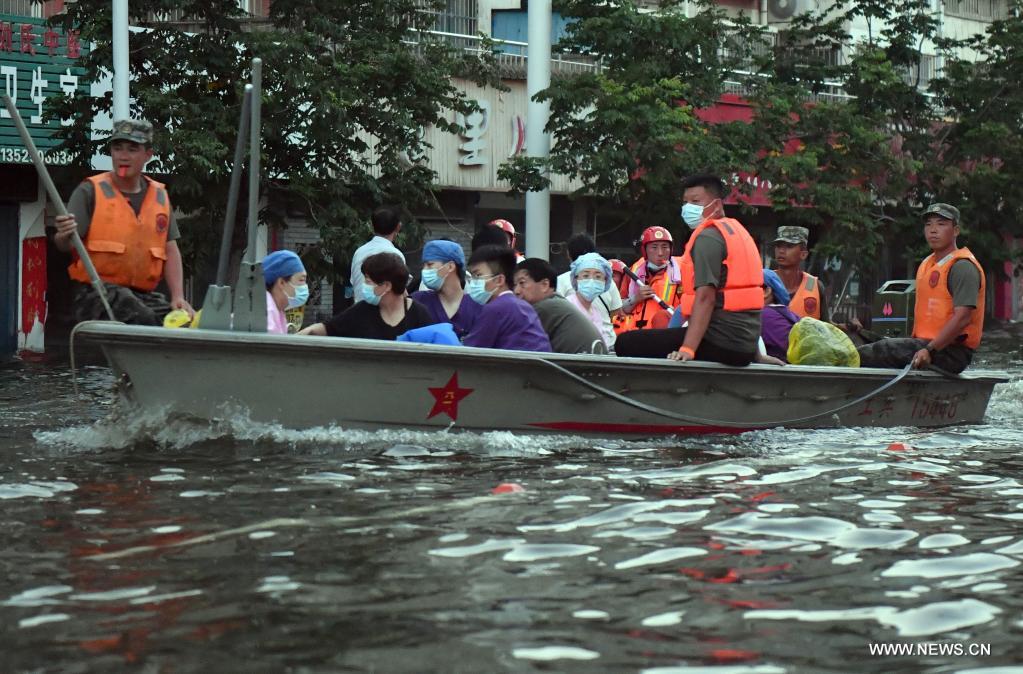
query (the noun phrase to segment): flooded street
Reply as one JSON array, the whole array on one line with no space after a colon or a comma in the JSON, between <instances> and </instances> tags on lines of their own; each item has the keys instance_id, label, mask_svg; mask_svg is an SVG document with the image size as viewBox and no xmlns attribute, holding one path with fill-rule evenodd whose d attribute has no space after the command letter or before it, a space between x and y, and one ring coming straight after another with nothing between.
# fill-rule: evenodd
<instances>
[{"instance_id":1,"label":"flooded street","mask_svg":"<svg viewBox=\"0 0 1023 674\"><path fill-rule=\"evenodd\" d=\"M297 432L238 420L218 426L142 426L113 412L110 371L92 366L79 372L77 397L67 365L25 362L0 370L0 625L3 671L300 672L550 671L779 673L786 672L1008 672L1023 661L1023 334L1018 326L989 335L974 367L1007 370L1014 381L996 388L984 425L931 430L901 429L779 430L656 442L603 442L563 436L539 438L500 433L373 433L332 428ZM922 651L902 655L871 652L889 644L917 644Z\"/></svg>"}]
</instances>

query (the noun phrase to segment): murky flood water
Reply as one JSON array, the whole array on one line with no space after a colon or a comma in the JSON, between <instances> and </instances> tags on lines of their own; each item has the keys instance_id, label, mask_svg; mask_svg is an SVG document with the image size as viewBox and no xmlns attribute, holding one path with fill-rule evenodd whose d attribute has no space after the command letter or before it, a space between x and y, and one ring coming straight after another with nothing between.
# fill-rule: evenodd
<instances>
[{"instance_id":1,"label":"murky flood water","mask_svg":"<svg viewBox=\"0 0 1023 674\"><path fill-rule=\"evenodd\" d=\"M154 672L700 671L723 672L1009 672L1023 658L1023 332L991 334L978 367L1008 369L1015 381L996 389L986 425L926 431L912 429L755 432L739 436L629 443L491 434L366 433L327 429L293 432L241 422L216 428L176 425L144 428L111 414L110 373L101 367L81 372L77 397L66 366L24 363L0 371L0 668L4 671L89 672L128 668ZM871 653L891 643L921 649L905 655Z\"/></svg>"}]
</instances>

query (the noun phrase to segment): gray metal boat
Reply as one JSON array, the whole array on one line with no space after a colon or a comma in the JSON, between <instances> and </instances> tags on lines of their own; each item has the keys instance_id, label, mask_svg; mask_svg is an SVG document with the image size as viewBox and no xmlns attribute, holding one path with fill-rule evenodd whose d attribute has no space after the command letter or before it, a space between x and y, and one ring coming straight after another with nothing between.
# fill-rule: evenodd
<instances>
[{"instance_id":1,"label":"gray metal boat","mask_svg":"<svg viewBox=\"0 0 1023 674\"><path fill-rule=\"evenodd\" d=\"M99 346L118 378L123 401L145 412L214 420L242 410L252 419L298 429L330 425L362 429L393 428L576 434L608 438L638 438L688 434L731 433L781 426L800 428L887 426L934 427L982 422L994 385L1007 379L990 373L947 377L931 372L822 367L754 365L740 368L709 363L507 351L339 338L284 336L211 330L150 328L98 321L78 325L75 339Z\"/></svg>"}]
</instances>

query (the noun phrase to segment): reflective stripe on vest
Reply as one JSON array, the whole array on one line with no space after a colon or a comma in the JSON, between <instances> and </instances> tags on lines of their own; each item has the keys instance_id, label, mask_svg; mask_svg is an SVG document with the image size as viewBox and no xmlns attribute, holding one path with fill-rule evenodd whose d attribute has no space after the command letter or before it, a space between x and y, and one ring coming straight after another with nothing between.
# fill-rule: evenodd
<instances>
[{"instance_id":1,"label":"reflective stripe on vest","mask_svg":"<svg viewBox=\"0 0 1023 674\"><path fill-rule=\"evenodd\" d=\"M115 188L110 172L87 178L94 186L95 202L90 225L84 243L101 279L106 282L148 292L152 291L163 277L166 248L170 219L170 208L164 185L145 177L149 187L137 217L127 198ZM82 262L75 256L68 273L73 280L83 283L91 282Z\"/></svg>"},{"instance_id":2,"label":"reflective stripe on vest","mask_svg":"<svg viewBox=\"0 0 1023 674\"><path fill-rule=\"evenodd\" d=\"M793 296L789 304L789 309L794 313L802 317L811 317L820 320L820 292L818 280L813 276L803 272L803 278L796 292Z\"/></svg>"},{"instance_id":3,"label":"reflective stripe on vest","mask_svg":"<svg viewBox=\"0 0 1023 674\"><path fill-rule=\"evenodd\" d=\"M916 278L916 294L913 337L924 339L934 339L951 318L954 310L953 298L948 288L948 278L950 270L955 262L962 259L968 260L978 269L980 276L980 288L976 306L963 335L955 342L973 349L978 347L982 337L985 308L986 279L984 271L968 248L961 248L939 260L935 260L933 254L927 257L919 266Z\"/></svg>"},{"instance_id":4,"label":"reflective stripe on vest","mask_svg":"<svg viewBox=\"0 0 1023 674\"><path fill-rule=\"evenodd\" d=\"M683 292L681 306L684 315L690 317L695 299L695 269L691 252L697 238L706 228L715 227L722 235L726 245L726 256L723 263L727 268L725 286L716 290L723 298L722 308L727 311L759 310L763 308L763 272L760 252L752 238L739 221L729 218L723 218L718 220L707 220L694 231L687 242L682 261L682 280Z\"/></svg>"}]
</instances>

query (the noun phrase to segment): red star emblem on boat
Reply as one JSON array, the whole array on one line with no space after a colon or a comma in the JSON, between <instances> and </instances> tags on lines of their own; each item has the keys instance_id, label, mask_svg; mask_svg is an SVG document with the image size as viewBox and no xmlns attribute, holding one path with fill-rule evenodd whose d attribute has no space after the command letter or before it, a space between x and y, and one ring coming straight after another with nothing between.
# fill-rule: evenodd
<instances>
[{"instance_id":1,"label":"red star emblem on boat","mask_svg":"<svg viewBox=\"0 0 1023 674\"><path fill-rule=\"evenodd\" d=\"M452 421L457 420L459 402L472 393L475 389L460 388L458 382L458 376L456 371L444 387L429 387L428 390L435 400L433 407L426 419L430 419L442 413L447 414Z\"/></svg>"}]
</instances>

